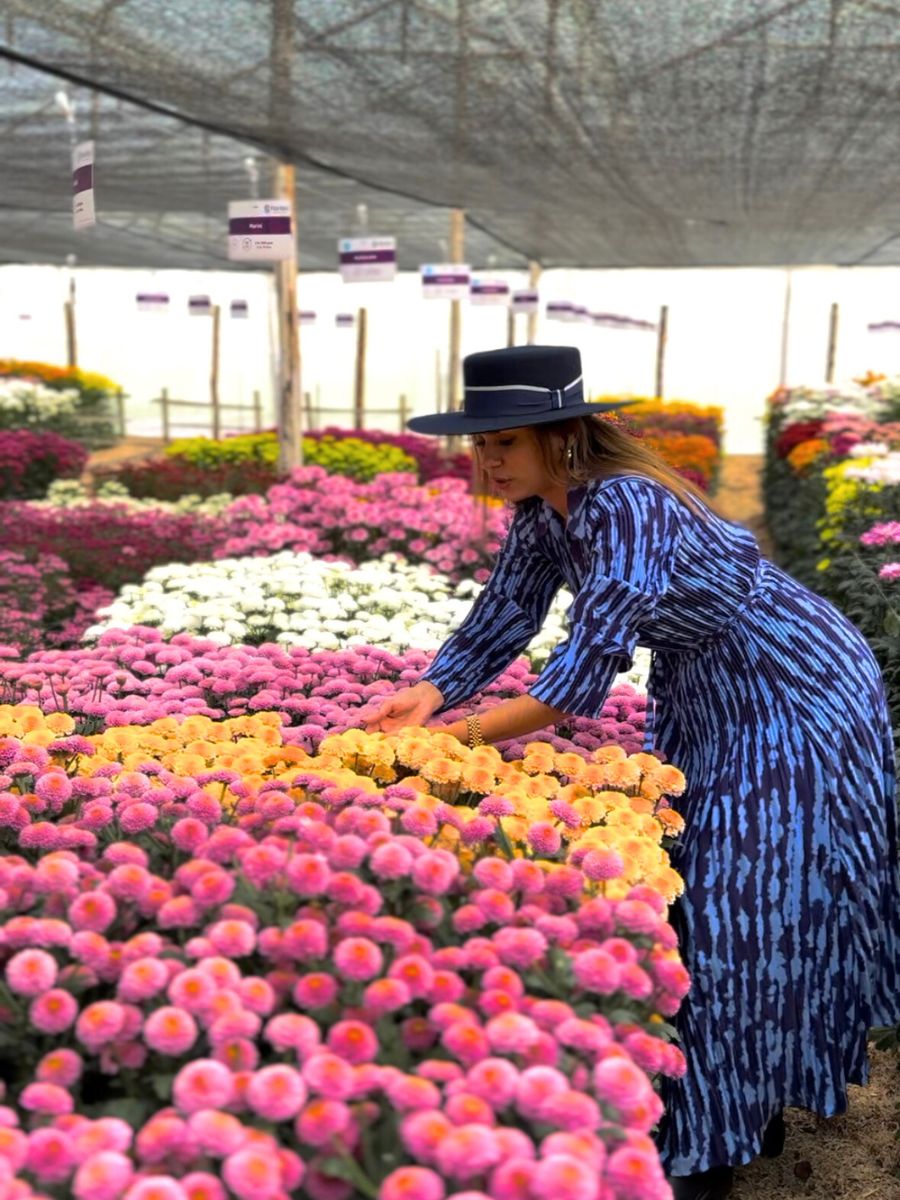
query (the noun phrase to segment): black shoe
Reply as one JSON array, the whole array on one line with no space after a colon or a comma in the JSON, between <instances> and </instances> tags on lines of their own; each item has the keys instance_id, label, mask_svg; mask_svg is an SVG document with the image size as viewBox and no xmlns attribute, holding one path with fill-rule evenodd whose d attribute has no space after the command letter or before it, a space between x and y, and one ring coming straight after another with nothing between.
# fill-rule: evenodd
<instances>
[{"instance_id":1,"label":"black shoe","mask_svg":"<svg viewBox=\"0 0 900 1200\"><path fill-rule=\"evenodd\" d=\"M701 1173L680 1177L669 1177L669 1182L672 1188L674 1200L725 1200L732 1192L734 1180L734 1169L729 1166L719 1166Z\"/></svg>"},{"instance_id":2,"label":"black shoe","mask_svg":"<svg viewBox=\"0 0 900 1200\"><path fill-rule=\"evenodd\" d=\"M764 1133L760 1152L763 1157L770 1158L775 1158L781 1155L784 1149L786 1132L783 1110L774 1116L769 1122Z\"/></svg>"}]
</instances>

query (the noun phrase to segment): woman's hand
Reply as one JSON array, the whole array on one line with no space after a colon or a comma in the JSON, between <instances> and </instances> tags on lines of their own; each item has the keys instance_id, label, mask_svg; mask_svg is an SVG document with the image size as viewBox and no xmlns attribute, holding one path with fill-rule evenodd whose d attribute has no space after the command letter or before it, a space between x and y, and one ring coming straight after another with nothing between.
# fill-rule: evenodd
<instances>
[{"instance_id":1,"label":"woman's hand","mask_svg":"<svg viewBox=\"0 0 900 1200\"><path fill-rule=\"evenodd\" d=\"M422 681L412 687L400 690L385 700L374 712L367 714L364 718L366 732L380 731L386 733L392 733L410 726L423 726L426 722L443 703L443 696L439 689L427 681Z\"/></svg>"}]
</instances>

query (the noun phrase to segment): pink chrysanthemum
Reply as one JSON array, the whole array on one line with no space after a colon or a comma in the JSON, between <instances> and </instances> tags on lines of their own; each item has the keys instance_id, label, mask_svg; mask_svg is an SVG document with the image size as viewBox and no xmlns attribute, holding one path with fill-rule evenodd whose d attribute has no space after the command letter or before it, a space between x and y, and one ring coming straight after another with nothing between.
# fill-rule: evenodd
<instances>
[{"instance_id":1,"label":"pink chrysanthemum","mask_svg":"<svg viewBox=\"0 0 900 1200\"><path fill-rule=\"evenodd\" d=\"M334 963L337 970L343 977L355 981L367 981L380 974L383 966L383 955L378 946L371 939L356 937L345 938L334 950Z\"/></svg>"},{"instance_id":2,"label":"pink chrysanthemum","mask_svg":"<svg viewBox=\"0 0 900 1200\"><path fill-rule=\"evenodd\" d=\"M428 1168L412 1166L406 1166L394 1170L383 1181L378 1192L378 1200L444 1200L445 1194L444 1184L440 1177Z\"/></svg>"},{"instance_id":3,"label":"pink chrysanthemum","mask_svg":"<svg viewBox=\"0 0 900 1200\"><path fill-rule=\"evenodd\" d=\"M75 1174L72 1184L72 1193L77 1200L118 1200L133 1177L134 1171L130 1159L124 1154L110 1149L93 1154L82 1162Z\"/></svg>"},{"instance_id":4,"label":"pink chrysanthemum","mask_svg":"<svg viewBox=\"0 0 900 1200\"><path fill-rule=\"evenodd\" d=\"M324 972L313 972L301 977L294 986L292 994L294 1001L300 1009L314 1009L327 1007L333 1003L337 997L340 989L338 981L331 975Z\"/></svg>"},{"instance_id":5,"label":"pink chrysanthemum","mask_svg":"<svg viewBox=\"0 0 900 1200\"><path fill-rule=\"evenodd\" d=\"M230 1191L240 1200L273 1200L282 1193L282 1173L279 1158L262 1148L247 1146L230 1155L223 1163L222 1176Z\"/></svg>"},{"instance_id":6,"label":"pink chrysanthemum","mask_svg":"<svg viewBox=\"0 0 900 1200\"><path fill-rule=\"evenodd\" d=\"M575 957L573 963L573 970L576 981L583 989L603 995L615 992L620 986L623 968L616 959L601 948L593 948L585 951Z\"/></svg>"},{"instance_id":7,"label":"pink chrysanthemum","mask_svg":"<svg viewBox=\"0 0 900 1200\"><path fill-rule=\"evenodd\" d=\"M157 958L143 957L127 964L120 975L117 987L117 995L119 999L130 1002L140 1002L155 996L165 988L169 980L169 973L164 961Z\"/></svg>"},{"instance_id":8,"label":"pink chrysanthemum","mask_svg":"<svg viewBox=\"0 0 900 1200\"><path fill-rule=\"evenodd\" d=\"M118 1037L125 1023L126 1013L124 1006L114 1001L98 1001L85 1008L77 1018L75 1029L77 1039L90 1050L96 1051Z\"/></svg>"},{"instance_id":9,"label":"pink chrysanthemum","mask_svg":"<svg viewBox=\"0 0 900 1200\"><path fill-rule=\"evenodd\" d=\"M625 867L624 860L618 852L611 848L599 848L588 851L581 860L579 865L589 880L602 881L618 878L624 874Z\"/></svg>"},{"instance_id":10,"label":"pink chrysanthemum","mask_svg":"<svg viewBox=\"0 0 900 1200\"><path fill-rule=\"evenodd\" d=\"M215 923L206 931L206 935L218 953L225 955L230 958L244 957L252 953L256 945L256 934L251 925L244 921L224 920Z\"/></svg>"},{"instance_id":11,"label":"pink chrysanthemum","mask_svg":"<svg viewBox=\"0 0 900 1200\"><path fill-rule=\"evenodd\" d=\"M217 1157L221 1157L233 1153L242 1147L248 1140L250 1133L235 1116L212 1109L201 1109L191 1114L187 1123L191 1133L196 1139L199 1147L204 1153Z\"/></svg>"},{"instance_id":12,"label":"pink chrysanthemum","mask_svg":"<svg viewBox=\"0 0 900 1200\"><path fill-rule=\"evenodd\" d=\"M492 1172L489 1179L490 1194L493 1200L531 1200L533 1194L531 1189L537 1169L537 1164L533 1159L525 1157L511 1157L500 1163Z\"/></svg>"},{"instance_id":13,"label":"pink chrysanthemum","mask_svg":"<svg viewBox=\"0 0 900 1200\"><path fill-rule=\"evenodd\" d=\"M69 1092L57 1084L42 1082L36 1082L27 1085L19 1095L19 1105L27 1111L33 1112L46 1116L56 1117L72 1112L74 1108L74 1102Z\"/></svg>"},{"instance_id":14,"label":"pink chrysanthemum","mask_svg":"<svg viewBox=\"0 0 900 1200\"><path fill-rule=\"evenodd\" d=\"M29 1007L29 1019L34 1028L43 1033L58 1034L71 1027L78 1015L78 1004L74 997L68 992L60 988L52 988L34 999Z\"/></svg>"},{"instance_id":15,"label":"pink chrysanthemum","mask_svg":"<svg viewBox=\"0 0 900 1200\"><path fill-rule=\"evenodd\" d=\"M299 1071L287 1064L272 1064L256 1072L251 1079L245 1093L246 1102L252 1110L265 1120L276 1122L295 1118L307 1101L307 1087Z\"/></svg>"},{"instance_id":16,"label":"pink chrysanthemum","mask_svg":"<svg viewBox=\"0 0 900 1200\"><path fill-rule=\"evenodd\" d=\"M542 1159L538 1164L532 1184L532 1193L536 1200L597 1200L600 1195L600 1182L597 1174L590 1165L570 1155L555 1154Z\"/></svg>"},{"instance_id":17,"label":"pink chrysanthemum","mask_svg":"<svg viewBox=\"0 0 900 1200\"><path fill-rule=\"evenodd\" d=\"M496 932L491 940L501 961L508 966L519 968L526 968L534 965L541 960L547 951L548 945L546 938L535 929L517 928L503 928Z\"/></svg>"},{"instance_id":18,"label":"pink chrysanthemum","mask_svg":"<svg viewBox=\"0 0 900 1200\"><path fill-rule=\"evenodd\" d=\"M66 1132L50 1127L44 1127L33 1131L29 1137L25 1167L29 1171L41 1182L50 1184L61 1183L68 1178L75 1164L74 1151L71 1138Z\"/></svg>"},{"instance_id":19,"label":"pink chrysanthemum","mask_svg":"<svg viewBox=\"0 0 900 1200\"><path fill-rule=\"evenodd\" d=\"M657 1196L666 1195L666 1184L659 1160L652 1146L645 1147L629 1144L612 1151L606 1163L605 1178L616 1190L616 1194L631 1200L654 1200Z\"/></svg>"},{"instance_id":20,"label":"pink chrysanthemum","mask_svg":"<svg viewBox=\"0 0 900 1200\"><path fill-rule=\"evenodd\" d=\"M355 1084L355 1076L351 1065L336 1055L323 1050L313 1054L304 1062L302 1070L305 1083L312 1092L329 1099L342 1100L352 1095Z\"/></svg>"},{"instance_id":21,"label":"pink chrysanthemum","mask_svg":"<svg viewBox=\"0 0 900 1200\"><path fill-rule=\"evenodd\" d=\"M221 1182L216 1176L204 1171L196 1171L189 1173L181 1178L180 1182L187 1200L227 1200L226 1190Z\"/></svg>"},{"instance_id":22,"label":"pink chrysanthemum","mask_svg":"<svg viewBox=\"0 0 900 1200\"><path fill-rule=\"evenodd\" d=\"M121 1200L186 1200L185 1192L180 1183L170 1176L146 1176L131 1184Z\"/></svg>"},{"instance_id":23,"label":"pink chrysanthemum","mask_svg":"<svg viewBox=\"0 0 900 1200\"><path fill-rule=\"evenodd\" d=\"M75 1051L63 1048L49 1052L41 1058L37 1065L35 1074L38 1081L53 1083L65 1088L71 1087L80 1077L83 1069L83 1062L81 1058Z\"/></svg>"},{"instance_id":24,"label":"pink chrysanthemum","mask_svg":"<svg viewBox=\"0 0 900 1200\"><path fill-rule=\"evenodd\" d=\"M540 1038L540 1030L533 1020L519 1013L504 1013L488 1021L485 1031L491 1049L505 1053L525 1053Z\"/></svg>"},{"instance_id":25,"label":"pink chrysanthemum","mask_svg":"<svg viewBox=\"0 0 900 1200\"><path fill-rule=\"evenodd\" d=\"M178 1056L187 1052L195 1043L198 1033L196 1022L189 1012L175 1006L162 1006L151 1013L144 1023L143 1034L144 1040L150 1048L165 1055Z\"/></svg>"},{"instance_id":26,"label":"pink chrysanthemum","mask_svg":"<svg viewBox=\"0 0 900 1200\"><path fill-rule=\"evenodd\" d=\"M221 1109L227 1107L234 1095L234 1086L232 1072L222 1064L212 1059L199 1059L184 1066L175 1077L172 1091L174 1103L182 1112L191 1113L203 1108Z\"/></svg>"},{"instance_id":27,"label":"pink chrysanthemum","mask_svg":"<svg viewBox=\"0 0 900 1200\"><path fill-rule=\"evenodd\" d=\"M351 1109L341 1101L322 1097L317 1097L307 1103L295 1121L295 1129L297 1136L301 1142L313 1147L326 1146L349 1126L352 1120Z\"/></svg>"},{"instance_id":28,"label":"pink chrysanthemum","mask_svg":"<svg viewBox=\"0 0 900 1200\"><path fill-rule=\"evenodd\" d=\"M5 979L11 991L21 996L34 997L52 988L58 978L58 966L52 955L41 949L24 949L13 955L6 965L5 972Z\"/></svg>"},{"instance_id":29,"label":"pink chrysanthemum","mask_svg":"<svg viewBox=\"0 0 900 1200\"><path fill-rule=\"evenodd\" d=\"M354 1065L372 1061L376 1057L379 1047L378 1039L369 1025L357 1020L343 1020L331 1027L326 1041L336 1055Z\"/></svg>"},{"instance_id":30,"label":"pink chrysanthemum","mask_svg":"<svg viewBox=\"0 0 900 1200\"><path fill-rule=\"evenodd\" d=\"M452 1128L448 1131L437 1149L437 1165L442 1175L449 1178L465 1180L484 1174L499 1162L501 1151L492 1128L480 1125L465 1125Z\"/></svg>"}]
</instances>

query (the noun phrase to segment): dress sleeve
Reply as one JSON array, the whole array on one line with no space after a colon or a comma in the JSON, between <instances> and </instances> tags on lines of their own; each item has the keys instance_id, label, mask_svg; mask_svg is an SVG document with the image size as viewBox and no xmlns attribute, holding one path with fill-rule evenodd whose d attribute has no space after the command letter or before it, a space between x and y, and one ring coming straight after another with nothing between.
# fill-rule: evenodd
<instances>
[{"instance_id":1,"label":"dress sleeve","mask_svg":"<svg viewBox=\"0 0 900 1200\"><path fill-rule=\"evenodd\" d=\"M563 580L560 569L538 544L533 513L521 508L515 516L492 573L468 615L457 629L443 644L423 677L441 690L444 700L441 711L454 707L473 695L491 681L524 650L543 625L551 603Z\"/></svg>"},{"instance_id":2,"label":"dress sleeve","mask_svg":"<svg viewBox=\"0 0 900 1200\"><path fill-rule=\"evenodd\" d=\"M631 476L613 480L598 489L571 536L590 540L590 561L584 580L568 612L569 637L556 647L529 693L535 698L570 715L597 718L616 674L630 667L638 638L638 630L652 619L659 600L668 590L681 537L680 503L665 487L649 480Z\"/></svg>"}]
</instances>

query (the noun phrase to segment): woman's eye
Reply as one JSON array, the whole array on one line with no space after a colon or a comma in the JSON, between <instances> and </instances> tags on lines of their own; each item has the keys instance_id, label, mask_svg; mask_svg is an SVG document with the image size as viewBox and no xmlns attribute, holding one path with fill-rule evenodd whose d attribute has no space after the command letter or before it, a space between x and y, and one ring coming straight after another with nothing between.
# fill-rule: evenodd
<instances>
[{"instance_id":1,"label":"woman's eye","mask_svg":"<svg viewBox=\"0 0 900 1200\"><path fill-rule=\"evenodd\" d=\"M514 438L509 438L500 440L499 445L505 447L510 446L514 444Z\"/></svg>"}]
</instances>

